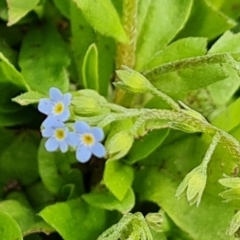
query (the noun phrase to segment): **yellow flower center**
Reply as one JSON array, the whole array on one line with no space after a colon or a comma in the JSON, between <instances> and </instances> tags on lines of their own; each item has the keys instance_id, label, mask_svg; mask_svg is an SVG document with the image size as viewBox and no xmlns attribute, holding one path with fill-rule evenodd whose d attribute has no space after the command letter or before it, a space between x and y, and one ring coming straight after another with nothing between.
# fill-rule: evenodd
<instances>
[{"instance_id":1,"label":"yellow flower center","mask_svg":"<svg viewBox=\"0 0 240 240\"><path fill-rule=\"evenodd\" d=\"M93 135L88 133L84 134L81 136L81 139L84 145L90 146L94 144L95 140Z\"/></svg>"},{"instance_id":2,"label":"yellow flower center","mask_svg":"<svg viewBox=\"0 0 240 240\"><path fill-rule=\"evenodd\" d=\"M63 140L65 137L65 133L63 129L56 129L55 133L55 137L59 140Z\"/></svg>"},{"instance_id":3,"label":"yellow flower center","mask_svg":"<svg viewBox=\"0 0 240 240\"><path fill-rule=\"evenodd\" d=\"M57 114L61 114L64 110L64 106L62 102L57 102L59 103L55 104L54 109L54 113Z\"/></svg>"}]
</instances>

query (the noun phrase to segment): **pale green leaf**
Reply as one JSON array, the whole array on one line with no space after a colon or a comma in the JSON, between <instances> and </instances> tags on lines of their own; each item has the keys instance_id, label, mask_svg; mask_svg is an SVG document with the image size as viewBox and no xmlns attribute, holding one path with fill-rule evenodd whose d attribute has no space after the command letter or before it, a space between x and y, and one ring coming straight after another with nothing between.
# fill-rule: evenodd
<instances>
[{"instance_id":1,"label":"pale green leaf","mask_svg":"<svg viewBox=\"0 0 240 240\"><path fill-rule=\"evenodd\" d=\"M121 22L116 10L112 4L110 0L97 0L99 1L91 0L74 0L82 11L85 17L93 28L100 32L101 34L113 37L118 41L126 43L128 40L125 32L121 24Z\"/></svg>"},{"instance_id":2,"label":"pale green leaf","mask_svg":"<svg viewBox=\"0 0 240 240\"><path fill-rule=\"evenodd\" d=\"M197 36L206 37L210 39L212 39L218 36L227 30L230 29L236 25L236 22L231 19L222 13L216 10L216 8L212 5L210 1L202 0L194 0L193 8L192 9L190 18L189 18L187 23L184 28L177 36L177 38L181 38L189 36Z\"/></svg>"},{"instance_id":3,"label":"pale green leaf","mask_svg":"<svg viewBox=\"0 0 240 240\"><path fill-rule=\"evenodd\" d=\"M0 211L0 239L9 240L23 240L20 227L19 226L16 221L7 214L3 212Z\"/></svg>"},{"instance_id":4,"label":"pale green leaf","mask_svg":"<svg viewBox=\"0 0 240 240\"><path fill-rule=\"evenodd\" d=\"M91 44L93 45L90 45L85 55L83 62L82 71L82 75L83 85L85 88L92 89L98 91L99 91L99 87L98 68L98 50L95 44Z\"/></svg>"},{"instance_id":5,"label":"pale green leaf","mask_svg":"<svg viewBox=\"0 0 240 240\"><path fill-rule=\"evenodd\" d=\"M54 204L47 207L42 210L39 215L49 224L61 235L63 239L70 240L85 240L96 239L111 223L113 219L109 221L107 212L99 208L95 208L91 206L86 203L81 199L76 199L68 201Z\"/></svg>"},{"instance_id":6,"label":"pale green leaf","mask_svg":"<svg viewBox=\"0 0 240 240\"><path fill-rule=\"evenodd\" d=\"M132 167L119 161L107 161L105 165L105 167L103 179L104 183L107 187L113 194L116 197L121 201L124 197L126 193L129 189L131 186L134 176Z\"/></svg>"},{"instance_id":7,"label":"pale green leaf","mask_svg":"<svg viewBox=\"0 0 240 240\"><path fill-rule=\"evenodd\" d=\"M40 99L44 98L45 97L46 99L46 96L36 91L29 91L27 92L22 94L12 99L12 101L16 102L21 105L24 106L31 104L38 103Z\"/></svg>"},{"instance_id":8,"label":"pale green leaf","mask_svg":"<svg viewBox=\"0 0 240 240\"><path fill-rule=\"evenodd\" d=\"M160 51L155 54L148 63L146 67L146 69L150 69L165 63L186 58L195 57L203 55L206 53L207 42L207 38L198 38L188 37L190 38L186 38L178 40L172 43L168 46L164 48Z\"/></svg>"},{"instance_id":9,"label":"pale green leaf","mask_svg":"<svg viewBox=\"0 0 240 240\"><path fill-rule=\"evenodd\" d=\"M229 131L236 127L240 122L240 110L239 112L240 106L240 98L238 98L238 99L229 105L228 107L224 107L218 114L211 122L213 125L228 132Z\"/></svg>"},{"instance_id":10,"label":"pale green leaf","mask_svg":"<svg viewBox=\"0 0 240 240\"><path fill-rule=\"evenodd\" d=\"M128 154L126 157L126 161L129 163L134 163L145 158L161 145L167 136L169 132L169 131L165 129L161 129L159 130L155 130L149 133L142 138L135 140L133 145Z\"/></svg>"},{"instance_id":11,"label":"pale green leaf","mask_svg":"<svg viewBox=\"0 0 240 240\"><path fill-rule=\"evenodd\" d=\"M107 190L103 188L102 190L100 185L99 189L87 194L83 194L82 197L88 204L97 207L108 210L116 210L122 213L125 213L130 211L134 206L135 202L135 198L133 190L130 188L126 193L123 199L120 202L117 198L116 199L112 193Z\"/></svg>"},{"instance_id":12,"label":"pale green leaf","mask_svg":"<svg viewBox=\"0 0 240 240\"><path fill-rule=\"evenodd\" d=\"M35 8L40 1L41 0L26 0L22 1L14 0L7 0L8 6L8 24L6 25L10 26L16 23L17 22L29 12Z\"/></svg>"},{"instance_id":13,"label":"pale green leaf","mask_svg":"<svg viewBox=\"0 0 240 240\"><path fill-rule=\"evenodd\" d=\"M184 26L190 14L191 9L192 5L192 0L175 0L171 1L159 0L139 0L139 8L138 35L137 43L136 60L136 70L144 70L148 62L153 56L154 54L162 49L169 43ZM177 21L175 20L177 15Z\"/></svg>"},{"instance_id":14,"label":"pale green leaf","mask_svg":"<svg viewBox=\"0 0 240 240\"><path fill-rule=\"evenodd\" d=\"M16 69L2 53L0 53L0 82L9 82L15 85L21 89L25 89L23 90L29 89L29 87L21 73L16 70Z\"/></svg>"},{"instance_id":15,"label":"pale green leaf","mask_svg":"<svg viewBox=\"0 0 240 240\"><path fill-rule=\"evenodd\" d=\"M38 216L37 216L33 210L27 207L15 200L5 200L7 201L2 201L0 204L0 212L3 212L11 216L19 225L22 231L23 236L24 235L28 235L35 232L43 232L47 234L48 234L54 231L52 227L51 227L47 224Z\"/></svg>"}]
</instances>

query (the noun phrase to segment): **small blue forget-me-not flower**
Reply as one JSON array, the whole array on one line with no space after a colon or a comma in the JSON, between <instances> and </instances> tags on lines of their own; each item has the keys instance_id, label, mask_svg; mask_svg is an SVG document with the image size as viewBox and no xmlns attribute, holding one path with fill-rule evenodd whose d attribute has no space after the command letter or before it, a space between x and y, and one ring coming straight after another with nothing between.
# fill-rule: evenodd
<instances>
[{"instance_id":1,"label":"small blue forget-me-not flower","mask_svg":"<svg viewBox=\"0 0 240 240\"><path fill-rule=\"evenodd\" d=\"M79 121L74 124L77 137L77 141L76 156L77 160L83 163L87 162L91 157L92 154L99 158L101 158L105 156L106 152L105 147L100 143L104 138L104 134L102 129L98 127L89 128L91 127L85 122Z\"/></svg>"},{"instance_id":2,"label":"small blue forget-me-not flower","mask_svg":"<svg viewBox=\"0 0 240 240\"><path fill-rule=\"evenodd\" d=\"M46 141L45 146L47 150L47 151L51 152L56 151L59 147L61 152L67 152L69 145L72 146L76 145L76 134L72 132L69 132L68 128L66 127L64 123L58 120L54 117L48 117L42 124L43 127L42 132L42 136L48 138L50 138Z\"/></svg>"},{"instance_id":3,"label":"small blue forget-me-not flower","mask_svg":"<svg viewBox=\"0 0 240 240\"><path fill-rule=\"evenodd\" d=\"M49 116L54 116L56 119L64 122L65 121L70 117L70 112L68 108L68 107L70 104L70 103L72 96L70 93L62 94L60 90L56 88L52 87L49 91L50 99L48 99L44 98L39 101L38 108L39 111Z\"/></svg>"}]
</instances>

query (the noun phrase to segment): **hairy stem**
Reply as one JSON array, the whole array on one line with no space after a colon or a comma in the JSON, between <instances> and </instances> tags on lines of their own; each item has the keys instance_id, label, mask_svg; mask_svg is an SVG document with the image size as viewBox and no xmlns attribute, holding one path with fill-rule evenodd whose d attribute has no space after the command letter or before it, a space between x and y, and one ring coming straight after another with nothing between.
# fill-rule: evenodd
<instances>
[{"instance_id":1,"label":"hairy stem","mask_svg":"<svg viewBox=\"0 0 240 240\"><path fill-rule=\"evenodd\" d=\"M123 0L123 12L122 23L126 33L130 41L126 44L122 43L118 43L117 48L116 63L116 67L117 69L121 69L122 64L123 65L133 68L135 63L136 39L137 41L137 14L138 0ZM117 104L126 106L130 103L132 98L132 94L127 93L125 90L120 89L116 89L115 97L115 101ZM118 81L117 77L115 80Z\"/></svg>"}]
</instances>

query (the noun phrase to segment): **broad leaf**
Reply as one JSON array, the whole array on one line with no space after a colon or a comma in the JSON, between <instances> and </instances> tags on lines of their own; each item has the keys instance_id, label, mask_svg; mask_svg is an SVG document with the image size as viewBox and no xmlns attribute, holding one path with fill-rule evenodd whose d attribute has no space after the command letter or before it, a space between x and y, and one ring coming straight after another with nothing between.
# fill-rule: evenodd
<instances>
[{"instance_id":1,"label":"broad leaf","mask_svg":"<svg viewBox=\"0 0 240 240\"><path fill-rule=\"evenodd\" d=\"M2 130L0 145L2 150L0 154L0 173L1 171L0 180L1 182L6 184L9 180L16 179L22 185L27 185L33 183L39 177L38 173L37 158L37 150L39 142L39 137L34 132L30 131L20 132L15 134L8 130Z\"/></svg>"},{"instance_id":2,"label":"broad leaf","mask_svg":"<svg viewBox=\"0 0 240 240\"><path fill-rule=\"evenodd\" d=\"M26 0L22 1L14 0L7 0L8 6L8 26L10 26L16 23L17 22L29 12L35 8L36 6L40 1L41 0Z\"/></svg>"},{"instance_id":3,"label":"broad leaf","mask_svg":"<svg viewBox=\"0 0 240 240\"><path fill-rule=\"evenodd\" d=\"M138 33L137 45L136 58L136 70L144 70L148 62L153 56L157 51L159 51L169 43L184 26L189 16L192 5L192 0L176 0L172 1L156 0L139 0L139 6ZM178 17L176 22L176 16Z\"/></svg>"},{"instance_id":4,"label":"broad leaf","mask_svg":"<svg viewBox=\"0 0 240 240\"><path fill-rule=\"evenodd\" d=\"M96 2L97 1L91 0L74 0L82 11L85 17L92 27L101 33L105 35L113 37L117 40L121 42L127 42L128 40L125 32L121 24L120 19L115 9L110 0L100 0Z\"/></svg>"},{"instance_id":5,"label":"broad leaf","mask_svg":"<svg viewBox=\"0 0 240 240\"><path fill-rule=\"evenodd\" d=\"M50 87L56 87L63 91L63 92L68 90L68 84L69 86L68 78L66 72L66 68L69 64L69 60L68 53L65 46L63 41L58 33L55 28L51 27L46 24L39 27L36 26L28 32L23 41L23 44L20 53L20 57L19 62L22 72L22 73L31 89L32 90L37 91L41 93L47 94Z\"/></svg>"},{"instance_id":6,"label":"broad leaf","mask_svg":"<svg viewBox=\"0 0 240 240\"><path fill-rule=\"evenodd\" d=\"M0 227L1 225L0 232L0 238L6 240L11 240L15 239L19 240L23 240L20 227L19 226L16 221L7 214L3 212L0 211Z\"/></svg>"},{"instance_id":7,"label":"broad leaf","mask_svg":"<svg viewBox=\"0 0 240 240\"><path fill-rule=\"evenodd\" d=\"M114 218L109 219L109 214L104 210L90 206L81 199L77 199L69 201L55 204L47 207L41 211L39 215L49 224L56 229L57 232L61 235L63 239L70 240L84 240L95 239L110 225ZM110 216L113 217L113 215Z\"/></svg>"},{"instance_id":8,"label":"broad leaf","mask_svg":"<svg viewBox=\"0 0 240 240\"><path fill-rule=\"evenodd\" d=\"M134 206L135 202L135 198L133 190L130 188L127 192L122 200L120 202L112 193L105 189L101 189L101 185L99 188L92 192L87 194L82 195L82 198L90 205L104 209L109 210L117 210L122 213L125 213L130 211Z\"/></svg>"},{"instance_id":9,"label":"broad leaf","mask_svg":"<svg viewBox=\"0 0 240 240\"><path fill-rule=\"evenodd\" d=\"M183 30L177 35L177 38L181 38L189 36L197 36L206 37L210 39L212 39L218 36L227 30L230 29L236 25L236 23L231 19L214 8L210 1L202 0L194 0L193 8L192 9L190 18L189 18L187 23Z\"/></svg>"},{"instance_id":10,"label":"broad leaf","mask_svg":"<svg viewBox=\"0 0 240 240\"><path fill-rule=\"evenodd\" d=\"M121 201L124 197L127 192L130 188L133 180L133 171L132 167L123 163L119 161L107 161L105 165L105 167L103 179L104 183L107 187L113 194L116 197Z\"/></svg>"},{"instance_id":11,"label":"broad leaf","mask_svg":"<svg viewBox=\"0 0 240 240\"><path fill-rule=\"evenodd\" d=\"M46 98L46 95L40 93L35 91L29 91L27 92L22 94L12 99L12 101L16 102L21 105L24 106L31 104L38 103L41 98Z\"/></svg>"},{"instance_id":12,"label":"broad leaf","mask_svg":"<svg viewBox=\"0 0 240 240\"><path fill-rule=\"evenodd\" d=\"M164 129L165 130L160 129L162 130L155 130L151 132L146 135L141 139L139 139L135 140L135 141L127 156L126 157L126 161L129 163L134 163L145 158L146 157L159 147L163 142L167 136L169 131Z\"/></svg>"},{"instance_id":13,"label":"broad leaf","mask_svg":"<svg viewBox=\"0 0 240 240\"><path fill-rule=\"evenodd\" d=\"M35 232L43 232L47 234L48 234L54 231L50 226L43 221L40 217L35 214L33 210L27 207L15 200L5 200L7 201L2 201L0 204L0 212L2 212L6 213L12 217L19 225L22 231L23 236L24 235L28 235Z\"/></svg>"}]
</instances>

